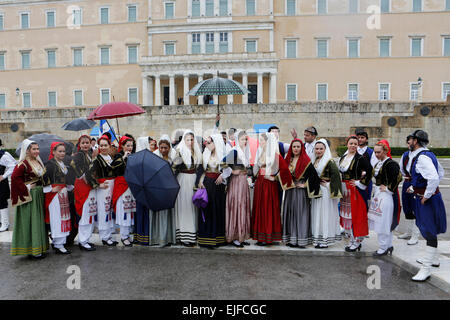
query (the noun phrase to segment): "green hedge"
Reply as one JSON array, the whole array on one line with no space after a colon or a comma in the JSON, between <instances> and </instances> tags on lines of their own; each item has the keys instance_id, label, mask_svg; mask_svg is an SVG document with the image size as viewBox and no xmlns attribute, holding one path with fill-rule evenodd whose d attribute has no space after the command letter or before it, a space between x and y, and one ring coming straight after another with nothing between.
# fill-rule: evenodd
<instances>
[{"instance_id":1,"label":"green hedge","mask_svg":"<svg viewBox=\"0 0 450 320\"><path fill-rule=\"evenodd\" d=\"M450 148L430 148L431 151L437 156L449 156L450 158ZM393 147L392 146L391 151L392 156L401 156L404 152L408 150L408 148L406 147ZM344 154L348 147L344 146L338 146L336 150L337 153L340 157Z\"/></svg>"}]
</instances>

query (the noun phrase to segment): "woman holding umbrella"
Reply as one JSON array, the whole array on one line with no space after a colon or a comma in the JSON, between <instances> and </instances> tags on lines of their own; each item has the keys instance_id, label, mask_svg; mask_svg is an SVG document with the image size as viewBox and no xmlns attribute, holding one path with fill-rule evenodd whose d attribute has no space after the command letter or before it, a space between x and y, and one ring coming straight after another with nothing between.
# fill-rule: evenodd
<instances>
[{"instance_id":1,"label":"woman holding umbrella","mask_svg":"<svg viewBox=\"0 0 450 320\"><path fill-rule=\"evenodd\" d=\"M133 152L134 140L128 136L124 136L120 139L118 152L114 158L114 163L116 164L115 171L115 176L114 187L112 195L112 207L116 214L116 222L120 227L121 240L124 245L128 247L132 247L132 243L130 240L130 230L134 224L134 214L136 211L136 202L132 194L124 177L127 159L127 157Z\"/></svg>"},{"instance_id":2,"label":"woman holding umbrella","mask_svg":"<svg viewBox=\"0 0 450 320\"><path fill-rule=\"evenodd\" d=\"M78 141L78 152L73 155L71 160L70 165L76 177L75 184L74 193L76 213L80 217L78 232L78 237L79 249L87 251L92 251L96 249L93 244L89 242L91 236L94 228L94 219L97 214L97 191L91 187L96 183L88 173L90 167L92 163L93 152L91 148L90 137L87 135L82 135Z\"/></svg>"},{"instance_id":3,"label":"woman holding umbrella","mask_svg":"<svg viewBox=\"0 0 450 320\"><path fill-rule=\"evenodd\" d=\"M159 245L163 247L176 243L176 233L175 212L173 208L159 211L154 211L150 210L148 222L149 226L149 245ZM171 146L169 135L164 135L159 139L158 148L154 153L165 160L172 164L173 162L174 151Z\"/></svg>"},{"instance_id":4,"label":"woman holding umbrella","mask_svg":"<svg viewBox=\"0 0 450 320\"><path fill-rule=\"evenodd\" d=\"M208 196L208 204L202 211L201 217L198 220L198 245L210 248L226 244L225 235L225 214L226 200L225 185L226 181L221 173L221 162L225 155L225 144L222 135L218 134L214 134L205 140L206 147L203 153L203 161L197 173L197 180L196 184L201 188L205 188Z\"/></svg>"},{"instance_id":5,"label":"woman holding umbrella","mask_svg":"<svg viewBox=\"0 0 450 320\"><path fill-rule=\"evenodd\" d=\"M68 185L68 176L69 171L63 161L66 154L65 146L63 142L53 142L50 149L51 153L45 167L46 171L44 175L44 186L43 190L45 195L45 201L46 223L49 223L52 237L52 245L56 253L61 254L70 254L71 252L64 247L67 237L71 230L71 221L68 191L73 190L73 185Z\"/></svg>"},{"instance_id":6,"label":"woman holding umbrella","mask_svg":"<svg viewBox=\"0 0 450 320\"><path fill-rule=\"evenodd\" d=\"M12 174L11 181L11 194L12 206L16 207L14 230L12 239L11 250L11 255L29 255L35 258L44 258L49 246L48 237L45 229L44 212L44 197L42 185L45 168L39 156L39 145L33 141L26 139L22 143L19 161Z\"/></svg>"},{"instance_id":7,"label":"woman holding umbrella","mask_svg":"<svg viewBox=\"0 0 450 320\"><path fill-rule=\"evenodd\" d=\"M231 177L228 188L226 200L226 241L237 247L242 247L249 244L246 240L250 239L250 219L251 215L250 192L249 185L247 179L248 173L248 169L250 165L250 150L248 144L248 137L245 131L237 131L235 135L236 137L236 144L226 157L221 165L224 169L223 174L223 178Z\"/></svg>"},{"instance_id":8,"label":"woman holding umbrella","mask_svg":"<svg viewBox=\"0 0 450 320\"><path fill-rule=\"evenodd\" d=\"M192 201L196 179L196 170L202 161L202 155L198 144L195 139L194 133L188 129L183 135L182 139L177 148L177 153L174 159L172 167L177 177L180 187L179 193L175 205L177 241L179 240L183 245L191 247L195 245L197 234L197 210Z\"/></svg>"},{"instance_id":9,"label":"woman holding umbrella","mask_svg":"<svg viewBox=\"0 0 450 320\"><path fill-rule=\"evenodd\" d=\"M109 246L116 246L117 242L112 240L112 234L114 230L114 223L112 219L112 195L114 187L115 175L115 168L117 165L113 160L109 154L111 149L111 143L107 136L104 135L98 139L99 153L93 161L88 172L88 181L92 181L92 187L97 189L97 204L98 220L97 218L99 234L103 244Z\"/></svg>"}]
</instances>

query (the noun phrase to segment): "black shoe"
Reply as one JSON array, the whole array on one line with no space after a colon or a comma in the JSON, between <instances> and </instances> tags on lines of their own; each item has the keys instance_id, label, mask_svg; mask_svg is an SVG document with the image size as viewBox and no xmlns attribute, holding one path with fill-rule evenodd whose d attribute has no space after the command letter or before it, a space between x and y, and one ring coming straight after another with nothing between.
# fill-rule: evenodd
<instances>
[{"instance_id":1,"label":"black shoe","mask_svg":"<svg viewBox=\"0 0 450 320\"><path fill-rule=\"evenodd\" d=\"M378 257L376 256L381 256L388 255L388 254L392 256L393 248L394 247L391 247L389 248L382 253L378 253L378 251L375 251L373 254L373 256Z\"/></svg>"},{"instance_id":2,"label":"black shoe","mask_svg":"<svg viewBox=\"0 0 450 320\"><path fill-rule=\"evenodd\" d=\"M45 253L37 255L29 255L29 258L33 260L40 260L46 258L47 254Z\"/></svg>"},{"instance_id":3,"label":"black shoe","mask_svg":"<svg viewBox=\"0 0 450 320\"><path fill-rule=\"evenodd\" d=\"M89 251L94 251L97 249L88 243L91 247L90 248L84 247L82 244L78 244L78 245L80 249L80 250Z\"/></svg>"},{"instance_id":4,"label":"black shoe","mask_svg":"<svg viewBox=\"0 0 450 320\"><path fill-rule=\"evenodd\" d=\"M249 242L243 241L245 242L240 243L245 246L249 246L251 244Z\"/></svg>"},{"instance_id":5,"label":"black shoe","mask_svg":"<svg viewBox=\"0 0 450 320\"><path fill-rule=\"evenodd\" d=\"M65 248L63 248L67 250L65 252L60 250L60 248L55 248L54 246L55 253L58 254L71 254L71 251L70 251Z\"/></svg>"},{"instance_id":6,"label":"black shoe","mask_svg":"<svg viewBox=\"0 0 450 320\"><path fill-rule=\"evenodd\" d=\"M259 242L259 240L256 244L256 245L261 246L267 246L267 243L263 242Z\"/></svg>"},{"instance_id":7,"label":"black shoe","mask_svg":"<svg viewBox=\"0 0 450 320\"><path fill-rule=\"evenodd\" d=\"M182 245L186 247L193 247L196 245L193 243L188 243L182 242Z\"/></svg>"},{"instance_id":8,"label":"black shoe","mask_svg":"<svg viewBox=\"0 0 450 320\"><path fill-rule=\"evenodd\" d=\"M298 248L299 246L297 244L287 243L286 246L293 248Z\"/></svg>"},{"instance_id":9,"label":"black shoe","mask_svg":"<svg viewBox=\"0 0 450 320\"><path fill-rule=\"evenodd\" d=\"M133 245L131 241L129 241L129 238L125 238L127 239L121 239L121 243L122 242L124 246L128 247L132 247ZM127 244L126 245L125 240L128 240L129 242L129 244Z\"/></svg>"},{"instance_id":10,"label":"black shoe","mask_svg":"<svg viewBox=\"0 0 450 320\"><path fill-rule=\"evenodd\" d=\"M115 246L119 243L116 241L110 240L113 242L110 244L109 245L108 241L102 240L103 245L111 246Z\"/></svg>"},{"instance_id":11,"label":"black shoe","mask_svg":"<svg viewBox=\"0 0 450 320\"><path fill-rule=\"evenodd\" d=\"M327 246L323 246L319 244L314 247L317 249L325 249L329 247Z\"/></svg>"},{"instance_id":12,"label":"black shoe","mask_svg":"<svg viewBox=\"0 0 450 320\"><path fill-rule=\"evenodd\" d=\"M241 242L238 246L234 241L230 243L232 244L230 245L232 245L239 248L243 248L244 246Z\"/></svg>"},{"instance_id":13,"label":"black shoe","mask_svg":"<svg viewBox=\"0 0 450 320\"><path fill-rule=\"evenodd\" d=\"M360 242L359 246L353 249L350 248L350 246L345 248L345 251L348 252L353 252L358 251L358 253L361 249L362 245Z\"/></svg>"},{"instance_id":14,"label":"black shoe","mask_svg":"<svg viewBox=\"0 0 450 320\"><path fill-rule=\"evenodd\" d=\"M88 242L89 245L94 248L96 247L95 244Z\"/></svg>"}]
</instances>

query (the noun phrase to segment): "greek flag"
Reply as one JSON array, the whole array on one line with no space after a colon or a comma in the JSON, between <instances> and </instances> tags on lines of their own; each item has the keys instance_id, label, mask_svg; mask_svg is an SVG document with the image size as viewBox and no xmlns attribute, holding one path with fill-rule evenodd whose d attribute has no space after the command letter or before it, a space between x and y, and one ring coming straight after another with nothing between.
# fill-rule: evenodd
<instances>
[{"instance_id":1,"label":"greek flag","mask_svg":"<svg viewBox=\"0 0 450 320\"><path fill-rule=\"evenodd\" d=\"M111 137L111 142L115 141L116 139L116 135L113 128L109 126L106 120L100 120L100 133L102 134L108 132L110 133L112 138Z\"/></svg>"}]
</instances>

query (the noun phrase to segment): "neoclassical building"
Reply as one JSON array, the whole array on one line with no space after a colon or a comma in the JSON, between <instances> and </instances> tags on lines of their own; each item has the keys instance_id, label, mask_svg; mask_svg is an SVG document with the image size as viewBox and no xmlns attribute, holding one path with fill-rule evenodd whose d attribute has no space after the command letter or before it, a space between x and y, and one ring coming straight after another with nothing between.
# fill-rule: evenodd
<instances>
[{"instance_id":1,"label":"neoclassical building","mask_svg":"<svg viewBox=\"0 0 450 320\"><path fill-rule=\"evenodd\" d=\"M15 0L0 0L0 108L93 106L112 100L125 100L148 106L217 103L217 97L187 97L187 93L198 81L217 76L233 79L248 87L251 93L244 96L220 96L220 104L275 103L315 101L444 101L450 92L450 0L89 0Z\"/></svg>"}]
</instances>

